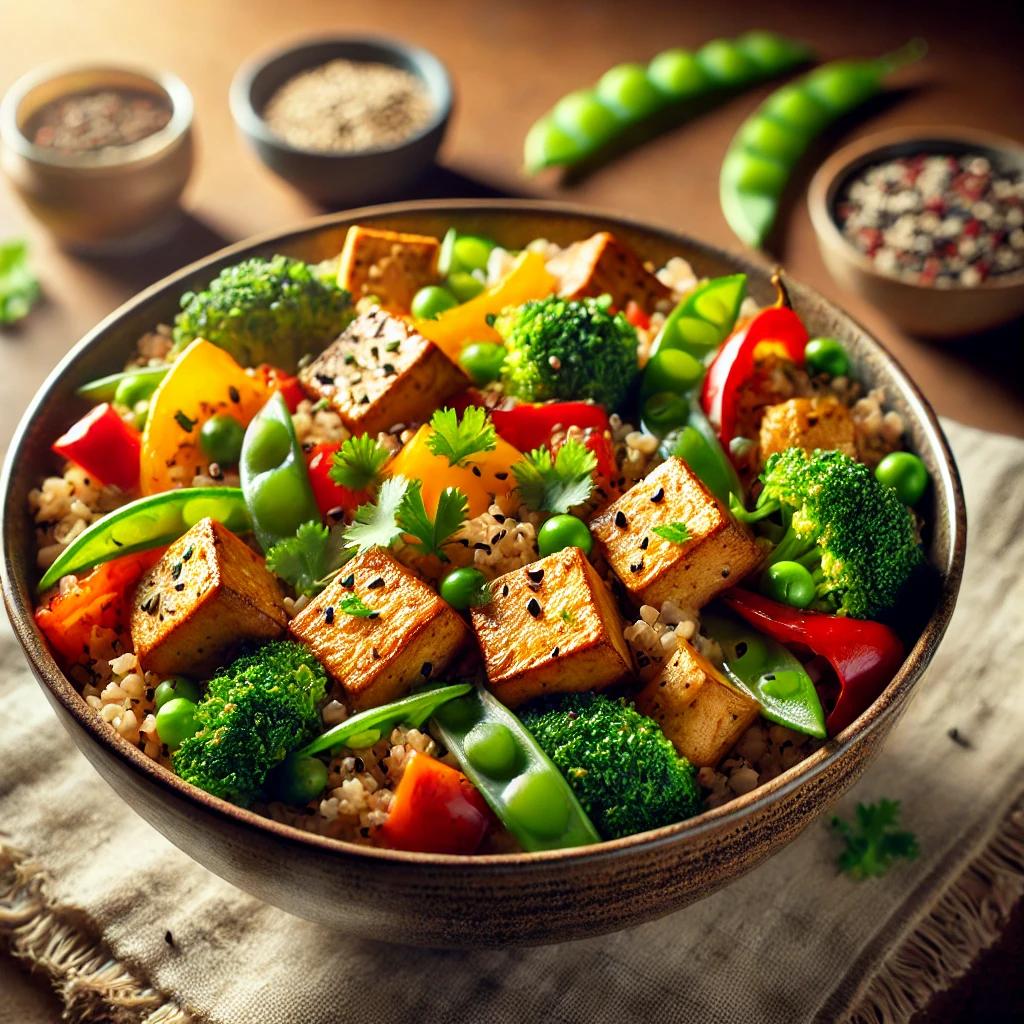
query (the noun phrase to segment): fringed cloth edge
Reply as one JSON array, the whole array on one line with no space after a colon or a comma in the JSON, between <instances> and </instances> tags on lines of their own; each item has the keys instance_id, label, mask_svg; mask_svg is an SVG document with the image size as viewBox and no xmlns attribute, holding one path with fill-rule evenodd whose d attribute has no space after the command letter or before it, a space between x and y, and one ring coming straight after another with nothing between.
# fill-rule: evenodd
<instances>
[{"instance_id":1,"label":"fringed cloth edge","mask_svg":"<svg viewBox=\"0 0 1024 1024\"><path fill-rule=\"evenodd\" d=\"M64 1006L63 1019L72 1024L189 1024L191 1018L178 1004L162 995L109 955L84 923L77 922L74 914L58 906L48 893L48 877L43 869L21 851L0 842L0 945L48 979Z\"/></svg>"},{"instance_id":2,"label":"fringed cloth edge","mask_svg":"<svg viewBox=\"0 0 1024 1024\"><path fill-rule=\"evenodd\" d=\"M886 959L855 1006L844 1019L843 1024L901 1024L926 1007L935 995L951 986L968 971L979 955L999 938L1017 902L1024 896L1024 799L1007 814L991 839L935 903L905 940Z\"/></svg>"}]
</instances>

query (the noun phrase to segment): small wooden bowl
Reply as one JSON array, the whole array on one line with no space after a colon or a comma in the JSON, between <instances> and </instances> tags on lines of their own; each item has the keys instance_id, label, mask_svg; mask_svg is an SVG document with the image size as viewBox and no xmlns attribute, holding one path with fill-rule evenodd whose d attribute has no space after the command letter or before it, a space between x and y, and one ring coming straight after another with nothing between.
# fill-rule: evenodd
<instances>
[{"instance_id":1,"label":"small wooden bowl","mask_svg":"<svg viewBox=\"0 0 1024 1024\"><path fill-rule=\"evenodd\" d=\"M330 215L293 229L240 243L181 270L132 299L86 336L59 364L29 406L8 451L3 476L3 553L0 578L10 619L43 690L74 742L113 789L172 842L208 868L256 896L303 917L362 936L417 945L478 947L567 941L634 925L679 909L718 890L784 847L841 796L874 757L907 705L950 620L963 569L966 533L963 497L957 471L940 425L925 399L890 355L852 319L809 288L793 281L790 296L812 334L843 338L857 375L868 387L883 386L892 407L905 418L907 445L923 457L933 482L923 510L932 586L913 604L916 620L908 629L908 656L893 680L858 720L807 759L735 801L678 824L590 847L544 853L459 857L371 849L299 831L199 791L153 761L102 721L62 673L34 622L35 548L27 495L44 473L58 469L49 443L87 407L74 390L83 381L121 368L141 334L175 316L181 293L202 287L223 268L241 259L280 252L315 262L339 253L348 227L356 223L441 237L448 228L489 236L515 249L540 236L564 245L603 229L612 231L657 266L678 255L688 260L701 276L746 272L754 299L767 304L775 298L768 270L672 231L561 204L501 200L404 203Z\"/></svg>"},{"instance_id":2,"label":"small wooden bowl","mask_svg":"<svg viewBox=\"0 0 1024 1024\"><path fill-rule=\"evenodd\" d=\"M129 67L79 64L43 68L25 75L9 89L0 106L0 130L2 167L28 209L68 248L99 253L140 250L158 243L173 230L179 220L179 201L193 167L192 125L194 100L180 78L168 72L147 72ZM124 88L160 96L170 104L171 118L166 127L130 145L67 155L34 144L25 133L26 122L46 104L64 95L106 88Z\"/></svg>"},{"instance_id":3,"label":"small wooden bowl","mask_svg":"<svg viewBox=\"0 0 1024 1024\"><path fill-rule=\"evenodd\" d=\"M1024 146L992 134L958 128L912 130L896 129L862 138L837 152L821 166L811 182L808 200L811 219L816 232L823 261L839 285L860 294L910 334L934 338L951 338L976 333L999 325L1024 314L1024 271L991 277L979 285L938 288L879 270L872 260L854 247L842 234L835 213L837 198L849 179L868 166L896 157L928 153L977 153L990 159L994 166L1024 169Z\"/></svg>"}]
</instances>

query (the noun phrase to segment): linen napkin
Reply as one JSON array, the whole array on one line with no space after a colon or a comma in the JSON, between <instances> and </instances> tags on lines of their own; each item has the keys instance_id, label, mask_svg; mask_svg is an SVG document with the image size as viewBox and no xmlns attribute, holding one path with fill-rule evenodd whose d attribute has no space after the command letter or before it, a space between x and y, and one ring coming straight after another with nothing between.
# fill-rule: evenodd
<instances>
[{"instance_id":1,"label":"linen napkin","mask_svg":"<svg viewBox=\"0 0 1024 1024\"><path fill-rule=\"evenodd\" d=\"M839 843L822 818L771 861L697 905L635 929L555 947L466 952L410 949L365 941L299 920L238 891L173 848L102 782L71 744L32 681L8 631L0 647L0 940L50 974L75 1020L285 1024L410 1019L433 1021L690 1021L713 1024L905 1019L997 936L1001 920L1024 890L1024 814L1012 810L1024 790L1024 718L1020 666L1024 660L1024 538L1024 443L950 423L946 426L964 476L970 526L966 577L951 628L914 702L865 776L836 810L850 816L856 803L884 797L902 800L904 824L918 835L922 855L878 880L856 883L835 869Z\"/></svg>"}]
</instances>

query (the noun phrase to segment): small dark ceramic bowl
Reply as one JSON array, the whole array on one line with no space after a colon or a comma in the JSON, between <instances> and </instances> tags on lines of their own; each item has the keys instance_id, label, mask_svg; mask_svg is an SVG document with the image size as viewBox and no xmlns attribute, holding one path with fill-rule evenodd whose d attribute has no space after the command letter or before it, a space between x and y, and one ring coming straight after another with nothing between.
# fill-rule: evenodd
<instances>
[{"instance_id":1,"label":"small dark ceramic bowl","mask_svg":"<svg viewBox=\"0 0 1024 1024\"><path fill-rule=\"evenodd\" d=\"M121 368L141 334L174 316L182 292L203 286L224 267L243 258L280 252L315 262L340 252L348 226L357 223L439 236L452 226L462 232L487 235L515 249L540 236L563 244L609 229L656 265L681 255L703 276L746 272L754 298L766 304L774 298L768 271L675 232L563 205L502 201L402 203L326 216L290 231L243 242L194 264L146 290L102 322L63 359L34 398L8 451L3 478L3 594L10 618L43 691L76 744L108 783L167 838L208 868L256 896L300 916L369 937L432 946L489 946L558 942L615 930L669 913L712 893L776 853L841 796L875 755L906 707L948 624L962 575L966 525L961 485L946 441L929 404L891 356L853 320L812 290L793 281L791 297L812 334L843 338L858 376L869 387L881 386L907 425L907 445L922 456L934 480L923 510L928 524L925 542L934 585L921 599L905 662L887 688L859 719L814 754L763 786L717 809L657 830L590 847L545 853L458 857L369 849L299 831L195 790L119 736L89 708L55 662L33 621L33 588L38 577L27 495L42 475L57 468L48 445L86 406L74 393L80 382Z\"/></svg>"},{"instance_id":2,"label":"small dark ceramic bowl","mask_svg":"<svg viewBox=\"0 0 1024 1024\"><path fill-rule=\"evenodd\" d=\"M352 205L394 197L420 177L434 161L448 125L453 105L453 89L445 66L430 52L395 40L373 37L328 37L302 41L243 65L233 80L230 91L231 112L241 132L266 166L315 201L327 204ZM423 85L433 105L433 115L423 129L397 145L352 152L328 153L293 146L272 132L261 114L276 91L295 75L339 58L360 62L384 63L413 73Z\"/></svg>"},{"instance_id":3,"label":"small dark ceramic bowl","mask_svg":"<svg viewBox=\"0 0 1024 1024\"><path fill-rule=\"evenodd\" d=\"M1024 146L999 136L966 128L896 129L863 138L840 150L821 167L810 184L808 202L823 261L839 284L860 294L909 333L936 339L964 336L994 327L1024 314L1024 271L992 276L979 285L938 288L879 269L872 259L854 247L840 230L836 210L837 201L844 187L865 168L894 158L932 153L964 154L975 153L987 157L995 168L1024 171Z\"/></svg>"}]
</instances>

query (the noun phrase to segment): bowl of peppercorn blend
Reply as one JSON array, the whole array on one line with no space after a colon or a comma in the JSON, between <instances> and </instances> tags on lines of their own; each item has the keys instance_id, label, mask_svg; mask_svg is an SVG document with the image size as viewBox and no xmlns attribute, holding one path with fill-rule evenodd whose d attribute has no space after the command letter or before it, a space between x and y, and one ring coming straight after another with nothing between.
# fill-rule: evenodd
<instances>
[{"instance_id":1,"label":"bowl of peppercorn blend","mask_svg":"<svg viewBox=\"0 0 1024 1024\"><path fill-rule=\"evenodd\" d=\"M36 70L14 84L0 103L0 133L3 169L28 208L66 247L103 252L146 248L165 237L178 221L179 200L190 175L193 161L192 136L193 101L189 90L177 76L164 72L150 73L128 67L77 65Z\"/></svg>"},{"instance_id":2,"label":"bowl of peppercorn blend","mask_svg":"<svg viewBox=\"0 0 1024 1024\"><path fill-rule=\"evenodd\" d=\"M863 296L911 334L934 338L951 338L976 333L1024 315L1024 147L1010 140L967 129L904 129L864 138L843 149L823 165L812 182L808 201L823 260L838 283Z\"/></svg>"},{"instance_id":3,"label":"bowl of peppercorn blend","mask_svg":"<svg viewBox=\"0 0 1024 1024\"><path fill-rule=\"evenodd\" d=\"M432 165L447 127L453 104L451 81L441 61L425 50L393 40L371 37L323 37L304 41L255 60L240 69L231 86L231 110L242 135L269 169L317 202L329 205L354 205L399 195Z\"/></svg>"}]
</instances>

